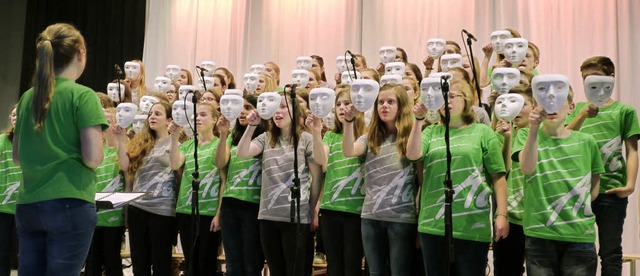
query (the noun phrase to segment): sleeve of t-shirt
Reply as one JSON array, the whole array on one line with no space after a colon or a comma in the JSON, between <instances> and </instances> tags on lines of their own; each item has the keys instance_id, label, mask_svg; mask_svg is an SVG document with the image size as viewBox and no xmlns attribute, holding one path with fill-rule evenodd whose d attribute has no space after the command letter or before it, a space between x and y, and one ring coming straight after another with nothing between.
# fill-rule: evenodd
<instances>
[{"instance_id":1,"label":"sleeve of t-shirt","mask_svg":"<svg viewBox=\"0 0 640 276\"><path fill-rule=\"evenodd\" d=\"M502 155L502 149L501 144L493 131L489 127L485 127L483 131L481 142L483 154L483 163L485 168L489 173L493 174L498 173L502 173L506 172L504 161Z\"/></svg>"},{"instance_id":2,"label":"sleeve of t-shirt","mask_svg":"<svg viewBox=\"0 0 640 276\"><path fill-rule=\"evenodd\" d=\"M193 140L190 140L180 145L179 148L180 153L185 154L191 153L193 152L192 145L194 144Z\"/></svg>"},{"instance_id":3,"label":"sleeve of t-shirt","mask_svg":"<svg viewBox=\"0 0 640 276\"><path fill-rule=\"evenodd\" d=\"M434 128L437 126L433 125L424 129L421 134L422 149L423 155L421 159L421 160L425 160L424 159L427 154L429 150L430 142Z\"/></svg>"},{"instance_id":4,"label":"sleeve of t-shirt","mask_svg":"<svg viewBox=\"0 0 640 276\"><path fill-rule=\"evenodd\" d=\"M311 134L307 132L303 132L301 136L302 137L301 141L304 147L304 151L305 157L308 161L308 162L312 162L315 163L315 161L313 158L313 138Z\"/></svg>"},{"instance_id":5,"label":"sleeve of t-shirt","mask_svg":"<svg viewBox=\"0 0 640 276\"><path fill-rule=\"evenodd\" d=\"M625 106L627 107L622 111L622 116L623 116L622 120L624 124L621 129L622 129L621 137L626 140L631 137L636 135L640 135L640 127L639 125L637 111L633 108L629 106Z\"/></svg>"},{"instance_id":6,"label":"sleeve of t-shirt","mask_svg":"<svg viewBox=\"0 0 640 276\"><path fill-rule=\"evenodd\" d=\"M521 128L523 129L519 129L515 140L513 144L511 156L512 161L517 162L519 162L519 152L522 151L526 143L527 138L529 133L529 128Z\"/></svg>"},{"instance_id":7,"label":"sleeve of t-shirt","mask_svg":"<svg viewBox=\"0 0 640 276\"><path fill-rule=\"evenodd\" d=\"M329 131L330 132L326 132L323 138L323 145L328 146L330 146L334 136L334 133Z\"/></svg>"},{"instance_id":8,"label":"sleeve of t-shirt","mask_svg":"<svg viewBox=\"0 0 640 276\"><path fill-rule=\"evenodd\" d=\"M265 132L253 139L251 143L256 145L260 147L261 152L264 152L264 149L266 141L266 136L267 132Z\"/></svg>"},{"instance_id":9,"label":"sleeve of t-shirt","mask_svg":"<svg viewBox=\"0 0 640 276\"><path fill-rule=\"evenodd\" d=\"M588 144L587 142L589 153L590 151L591 159L591 171L592 175L597 174L601 174L605 172L601 154L596 141L594 137L590 135L586 138L588 139Z\"/></svg>"},{"instance_id":10,"label":"sleeve of t-shirt","mask_svg":"<svg viewBox=\"0 0 640 276\"><path fill-rule=\"evenodd\" d=\"M565 125L568 125L576 117L579 112L585 105L585 103L579 102L581 103L576 103L575 107L572 113L568 114L565 119Z\"/></svg>"},{"instance_id":11,"label":"sleeve of t-shirt","mask_svg":"<svg viewBox=\"0 0 640 276\"><path fill-rule=\"evenodd\" d=\"M367 134L365 134L361 136L355 141L362 144L363 144L364 148L364 153L366 154L368 150L367 139Z\"/></svg>"},{"instance_id":12,"label":"sleeve of t-shirt","mask_svg":"<svg viewBox=\"0 0 640 276\"><path fill-rule=\"evenodd\" d=\"M76 104L76 119L78 123L78 128L81 129L98 125L100 125L103 131L104 130L109 127L108 126L104 112L98 98L95 92L91 90L79 92Z\"/></svg>"}]
</instances>

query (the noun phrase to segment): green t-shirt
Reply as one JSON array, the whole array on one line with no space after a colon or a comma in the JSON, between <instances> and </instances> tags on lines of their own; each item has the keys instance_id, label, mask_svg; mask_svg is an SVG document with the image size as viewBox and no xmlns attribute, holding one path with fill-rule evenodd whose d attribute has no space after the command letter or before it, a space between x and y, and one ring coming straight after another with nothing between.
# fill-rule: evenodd
<instances>
[{"instance_id":1,"label":"green t-shirt","mask_svg":"<svg viewBox=\"0 0 640 276\"><path fill-rule=\"evenodd\" d=\"M80 135L80 130L86 128L94 126L101 126L104 131L108 126L105 116L96 93L91 89L64 78L58 76L41 131L36 131L32 108L34 92L33 87L23 94L18 104L17 111L18 115L15 130L19 144L20 165L23 172L23 181L19 188L18 204L32 203L61 198L74 198L91 202L95 201L96 174L94 170L84 165L81 154Z\"/></svg>"},{"instance_id":2,"label":"green t-shirt","mask_svg":"<svg viewBox=\"0 0 640 276\"><path fill-rule=\"evenodd\" d=\"M599 109L598 115L594 118L587 118L583 123L580 132L591 134L596 139L604 165L605 172L601 176L599 193L603 193L611 189L625 186L627 181L626 167L626 163L622 153L623 141L635 135L640 135L640 130L637 113L633 107L619 102L615 102L607 107ZM573 113L567 117L567 123L577 116L578 112L589 103L577 103Z\"/></svg>"},{"instance_id":3,"label":"green t-shirt","mask_svg":"<svg viewBox=\"0 0 640 276\"><path fill-rule=\"evenodd\" d=\"M591 208L591 176L597 174L602 174L604 170L595 139L590 135L573 130L567 138L557 138L551 137L544 133L541 125L538 135L538 161L534 171L531 175L525 175L524 198L524 217L523 224L525 235L538 238L568 242L591 243L595 241L595 217ZM512 159L517 160L519 152L523 149L530 129L521 129L517 136L512 153Z\"/></svg>"},{"instance_id":4,"label":"green t-shirt","mask_svg":"<svg viewBox=\"0 0 640 276\"><path fill-rule=\"evenodd\" d=\"M117 154L117 150L104 145L103 147L104 155L103 161L96 170L97 179L96 190L100 192L108 193L117 192L124 192L124 177L120 172ZM98 217L97 226L116 227L124 225L124 216L123 207L109 210L98 210Z\"/></svg>"},{"instance_id":5,"label":"green t-shirt","mask_svg":"<svg viewBox=\"0 0 640 276\"><path fill-rule=\"evenodd\" d=\"M20 185L22 177L22 173L19 166L17 166L13 163L12 154L12 144L6 134L1 134L0 137L0 206L0 212L4 213L15 214L16 200L18 193L17 191Z\"/></svg>"},{"instance_id":6,"label":"green t-shirt","mask_svg":"<svg viewBox=\"0 0 640 276\"><path fill-rule=\"evenodd\" d=\"M343 155L342 150L343 134L338 134L330 131L325 133L323 140L323 144L329 147L329 151L328 162L321 200L321 209L360 214L365 196L363 187L364 181L363 160L359 157L348 158Z\"/></svg>"},{"instance_id":7,"label":"green t-shirt","mask_svg":"<svg viewBox=\"0 0 640 276\"><path fill-rule=\"evenodd\" d=\"M516 161L512 161L510 170L507 179L507 204L508 210L507 217L509 222L519 225L522 225L524 208L523 204L524 188L524 175L520 167L520 163ZM515 143L515 138L517 134L517 127L512 127L513 139L511 139L512 149ZM504 145L504 137L496 132L496 134L502 145Z\"/></svg>"},{"instance_id":8,"label":"green t-shirt","mask_svg":"<svg viewBox=\"0 0 640 276\"><path fill-rule=\"evenodd\" d=\"M237 157L237 147L231 145L231 136L227 140L227 145L231 146L230 158L228 168L227 179L222 197L230 197L249 202L258 204L260 202L261 180L261 175L262 171L261 166L261 159L253 157L241 158Z\"/></svg>"},{"instance_id":9,"label":"green t-shirt","mask_svg":"<svg viewBox=\"0 0 640 276\"><path fill-rule=\"evenodd\" d=\"M215 216L217 212L219 200L220 177L218 169L215 166L215 154L219 140L216 136L210 143L198 146L198 162L201 179L198 197L200 212L201 215L210 216ZM180 152L185 155L185 161L181 184L176 207L176 213L191 214L192 210L191 202L192 182L195 163L193 157L193 153L195 149L194 144L194 140L189 140L180 145Z\"/></svg>"},{"instance_id":10,"label":"green t-shirt","mask_svg":"<svg viewBox=\"0 0 640 276\"><path fill-rule=\"evenodd\" d=\"M462 129L450 129L450 148L452 156L451 165L451 175L454 191L452 208L453 212L453 238L483 242L491 242L492 238L491 208L490 197L493 192L490 182L490 174L504 173L505 169L500 144L494 132L488 126L481 124L474 124ZM446 147L444 137L445 127L441 125L433 125L426 128L422 134L422 139L424 170L424 176L421 198L421 209L418 228L419 232L444 236L444 181L446 169Z\"/></svg>"}]
</instances>

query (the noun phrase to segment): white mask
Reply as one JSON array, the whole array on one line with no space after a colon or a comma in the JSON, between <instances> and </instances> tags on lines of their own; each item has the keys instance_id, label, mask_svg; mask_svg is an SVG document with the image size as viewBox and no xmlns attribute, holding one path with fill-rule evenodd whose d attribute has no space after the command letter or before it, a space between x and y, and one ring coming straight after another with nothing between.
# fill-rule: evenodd
<instances>
[{"instance_id":1,"label":"white mask","mask_svg":"<svg viewBox=\"0 0 640 276\"><path fill-rule=\"evenodd\" d=\"M389 62L393 62L395 60L397 48L394 46L383 46L385 47L381 47L379 51L380 59L383 64L385 64Z\"/></svg>"},{"instance_id":2,"label":"white mask","mask_svg":"<svg viewBox=\"0 0 640 276\"><path fill-rule=\"evenodd\" d=\"M257 109L259 116L263 119L267 120L272 118L279 107L282 100L282 96L276 92L265 92L258 95L257 105L256 109Z\"/></svg>"},{"instance_id":3,"label":"white mask","mask_svg":"<svg viewBox=\"0 0 640 276\"><path fill-rule=\"evenodd\" d=\"M128 61L129 62L125 62L125 73L127 78L132 79L136 79L140 76L141 72L141 68L140 63L136 62Z\"/></svg>"},{"instance_id":4,"label":"white mask","mask_svg":"<svg viewBox=\"0 0 640 276\"><path fill-rule=\"evenodd\" d=\"M441 84L441 78L426 77L422 80L420 86L421 100L428 110L439 110L444 104L445 99L442 93Z\"/></svg>"},{"instance_id":5,"label":"white mask","mask_svg":"<svg viewBox=\"0 0 640 276\"><path fill-rule=\"evenodd\" d=\"M256 91L260 77L258 74L252 73L248 73L243 75L243 83L245 88L248 92L250 94L254 93Z\"/></svg>"},{"instance_id":6,"label":"white mask","mask_svg":"<svg viewBox=\"0 0 640 276\"><path fill-rule=\"evenodd\" d=\"M504 40L504 49L503 54L505 57L511 64L516 65L520 64L525 57L528 50L528 40L523 38L511 38Z\"/></svg>"},{"instance_id":7,"label":"white mask","mask_svg":"<svg viewBox=\"0 0 640 276\"><path fill-rule=\"evenodd\" d=\"M132 128L135 133L139 133L142 129L145 123L145 122L148 118L148 116L143 114L139 114L141 115L135 115L133 122Z\"/></svg>"},{"instance_id":8,"label":"white mask","mask_svg":"<svg viewBox=\"0 0 640 276\"><path fill-rule=\"evenodd\" d=\"M178 91L178 99L182 102L187 95L191 96L186 100L191 101L192 101L192 97L195 92L198 91L199 91L200 88L192 85L181 85Z\"/></svg>"},{"instance_id":9,"label":"white mask","mask_svg":"<svg viewBox=\"0 0 640 276\"><path fill-rule=\"evenodd\" d=\"M540 75L534 77L531 84L533 95L537 103L541 106L549 113L554 113L560 109L567 99L569 88L569 83L568 79L565 75L557 74L546 74Z\"/></svg>"},{"instance_id":10,"label":"white mask","mask_svg":"<svg viewBox=\"0 0 640 276\"><path fill-rule=\"evenodd\" d=\"M380 81L380 85L383 86L386 84L401 84L402 80L402 77L394 74L395 75L384 75L382 76Z\"/></svg>"},{"instance_id":11,"label":"white mask","mask_svg":"<svg viewBox=\"0 0 640 276\"><path fill-rule=\"evenodd\" d=\"M309 81L309 77L310 73L307 70L297 69L292 71L292 75L293 83L300 87L305 88Z\"/></svg>"},{"instance_id":12,"label":"white mask","mask_svg":"<svg viewBox=\"0 0 640 276\"><path fill-rule=\"evenodd\" d=\"M523 96L519 94L510 93L501 95L496 99L495 106L495 114L497 118L508 121L512 121L514 118L518 116L524 105L525 100Z\"/></svg>"},{"instance_id":13,"label":"white mask","mask_svg":"<svg viewBox=\"0 0 640 276\"><path fill-rule=\"evenodd\" d=\"M201 67L207 70L204 73L205 77L211 77L214 73L217 67L216 63L212 61L202 61L201 63Z\"/></svg>"},{"instance_id":14,"label":"white mask","mask_svg":"<svg viewBox=\"0 0 640 276\"><path fill-rule=\"evenodd\" d=\"M185 126L189 125L188 118L190 118L194 112L194 106L192 102L176 101L175 101L172 106L172 117L174 122L180 126Z\"/></svg>"},{"instance_id":15,"label":"white mask","mask_svg":"<svg viewBox=\"0 0 640 276\"><path fill-rule=\"evenodd\" d=\"M506 30L500 30L492 32L490 37L493 50L498 54L502 54L504 49L504 42L505 40L513 37L511 33L512 32L510 32Z\"/></svg>"},{"instance_id":16,"label":"white mask","mask_svg":"<svg viewBox=\"0 0 640 276\"><path fill-rule=\"evenodd\" d=\"M341 83L344 84L351 84L357 79L361 79L361 77L360 72L357 72L356 70L356 74L354 77L354 72L349 70L349 71L342 72L341 79Z\"/></svg>"},{"instance_id":17,"label":"white mask","mask_svg":"<svg viewBox=\"0 0 640 276\"><path fill-rule=\"evenodd\" d=\"M310 91L309 98L309 107L312 113L316 116L320 118L325 118L332 110L334 106L335 100L335 91L329 88L315 88Z\"/></svg>"},{"instance_id":18,"label":"white mask","mask_svg":"<svg viewBox=\"0 0 640 276\"><path fill-rule=\"evenodd\" d=\"M386 64L385 65L385 75L397 75L401 77L405 76L406 66L404 62L390 62Z\"/></svg>"},{"instance_id":19,"label":"white mask","mask_svg":"<svg viewBox=\"0 0 640 276\"><path fill-rule=\"evenodd\" d=\"M211 77L204 77L204 83L206 86L206 90L213 88L214 84L214 79ZM198 85L199 91L205 91L205 87L202 82L202 78L198 78Z\"/></svg>"},{"instance_id":20,"label":"white mask","mask_svg":"<svg viewBox=\"0 0 640 276\"><path fill-rule=\"evenodd\" d=\"M135 117L138 110L138 108L135 104L131 103L121 103L117 106L116 111L116 121L119 127L126 128L134 121L134 117Z\"/></svg>"},{"instance_id":21,"label":"white mask","mask_svg":"<svg viewBox=\"0 0 640 276\"><path fill-rule=\"evenodd\" d=\"M224 95L235 95L241 97L243 97L243 91L238 89L226 89L224 93Z\"/></svg>"},{"instance_id":22,"label":"white mask","mask_svg":"<svg viewBox=\"0 0 640 276\"><path fill-rule=\"evenodd\" d=\"M459 54L446 54L441 56L440 63L443 72L445 72L449 71L449 69L457 67L462 67L462 63L461 62L462 56Z\"/></svg>"},{"instance_id":23,"label":"white mask","mask_svg":"<svg viewBox=\"0 0 640 276\"><path fill-rule=\"evenodd\" d=\"M190 127L183 127L183 133L189 137L189 138L193 138L193 129ZM192 115L189 120L191 126L195 126L195 123ZM189 126L189 124L185 125L188 126Z\"/></svg>"},{"instance_id":24,"label":"white mask","mask_svg":"<svg viewBox=\"0 0 640 276\"><path fill-rule=\"evenodd\" d=\"M266 67L262 64L255 64L250 67L250 73L258 74L264 72L266 72Z\"/></svg>"},{"instance_id":25,"label":"white mask","mask_svg":"<svg viewBox=\"0 0 640 276\"><path fill-rule=\"evenodd\" d=\"M220 110L223 116L230 122L235 121L239 116L243 108L244 100L241 96L233 95L223 95L220 100Z\"/></svg>"},{"instance_id":26,"label":"white mask","mask_svg":"<svg viewBox=\"0 0 640 276\"><path fill-rule=\"evenodd\" d=\"M313 60L311 57L307 56L299 56L296 61L297 69L306 70L311 70L313 62Z\"/></svg>"},{"instance_id":27,"label":"white mask","mask_svg":"<svg viewBox=\"0 0 640 276\"><path fill-rule=\"evenodd\" d=\"M427 41L427 50L429 54L429 56L435 59L440 58L444 52L446 44L446 40L441 38L432 38Z\"/></svg>"},{"instance_id":28,"label":"white mask","mask_svg":"<svg viewBox=\"0 0 640 276\"><path fill-rule=\"evenodd\" d=\"M111 100L115 102L119 102L121 101L121 97L125 92L125 87L123 84L113 83L113 82L108 84L107 89L107 94L110 98ZM120 91L118 91L118 86L120 89Z\"/></svg>"},{"instance_id":29,"label":"white mask","mask_svg":"<svg viewBox=\"0 0 640 276\"><path fill-rule=\"evenodd\" d=\"M380 89L380 85L374 80L364 79L356 79L351 85L350 95L352 103L357 110L364 112L373 107L378 95Z\"/></svg>"},{"instance_id":30,"label":"white mask","mask_svg":"<svg viewBox=\"0 0 640 276\"><path fill-rule=\"evenodd\" d=\"M323 122L327 128L332 129L335 127L335 115L333 111L333 109L327 116L323 118Z\"/></svg>"},{"instance_id":31,"label":"white mask","mask_svg":"<svg viewBox=\"0 0 640 276\"><path fill-rule=\"evenodd\" d=\"M169 78L173 81L177 81L180 75L181 67L177 65L167 65L166 68L165 72L165 76Z\"/></svg>"},{"instance_id":32,"label":"white mask","mask_svg":"<svg viewBox=\"0 0 640 276\"><path fill-rule=\"evenodd\" d=\"M588 102L593 104L598 107L600 107L606 103L609 99L612 93L614 86L615 82L615 78L612 76L606 76L590 75L585 78L584 83L584 89Z\"/></svg>"},{"instance_id":33,"label":"white mask","mask_svg":"<svg viewBox=\"0 0 640 276\"><path fill-rule=\"evenodd\" d=\"M336 60L337 68L338 72L341 74L346 71L349 70L353 70L352 66L350 63L351 55L347 54L348 55L343 55L337 56Z\"/></svg>"},{"instance_id":34,"label":"white mask","mask_svg":"<svg viewBox=\"0 0 640 276\"><path fill-rule=\"evenodd\" d=\"M429 77L441 79L443 75L444 76L448 76L448 79L451 79L453 77L451 73L443 72L433 72L428 75L428 77Z\"/></svg>"},{"instance_id":35,"label":"white mask","mask_svg":"<svg viewBox=\"0 0 640 276\"><path fill-rule=\"evenodd\" d=\"M492 83L495 90L498 94L505 94L509 93L510 89L518 85L520 80L520 71L516 68L497 68L493 70L491 78L492 78Z\"/></svg>"},{"instance_id":36,"label":"white mask","mask_svg":"<svg viewBox=\"0 0 640 276\"><path fill-rule=\"evenodd\" d=\"M158 98L151 96L143 96L140 101L140 107L141 113L146 114L148 114L152 106L156 103L160 101Z\"/></svg>"},{"instance_id":37,"label":"white mask","mask_svg":"<svg viewBox=\"0 0 640 276\"><path fill-rule=\"evenodd\" d=\"M170 79L166 77L159 76L158 78L157 76L154 82L154 85L156 89L159 93L166 93L171 89L171 85L172 83Z\"/></svg>"}]
</instances>

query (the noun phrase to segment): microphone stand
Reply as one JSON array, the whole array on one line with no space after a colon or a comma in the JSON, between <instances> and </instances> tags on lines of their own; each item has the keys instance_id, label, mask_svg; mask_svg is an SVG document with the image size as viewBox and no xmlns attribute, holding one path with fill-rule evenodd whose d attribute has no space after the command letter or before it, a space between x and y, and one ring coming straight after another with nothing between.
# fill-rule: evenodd
<instances>
[{"instance_id":1,"label":"microphone stand","mask_svg":"<svg viewBox=\"0 0 640 276\"><path fill-rule=\"evenodd\" d=\"M443 182L444 186L445 198L445 245L446 252L445 253L445 276L451 275L452 266L455 261L454 258L453 232L452 221L452 208L453 196L455 192L452 186L451 173L451 162L452 158L450 148L450 133L449 129L450 119L449 102L448 98L449 90L449 84L446 76L443 76L441 80L441 86L444 99L445 115L444 120L445 130L446 158L446 170L445 179Z\"/></svg>"},{"instance_id":2,"label":"microphone stand","mask_svg":"<svg viewBox=\"0 0 640 276\"><path fill-rule=\"evenodd\" d=\"M478 74L476 71L475 61L473 53L472 44L472 38L467 35L466 42L469 47L468 46L469 52L469 57L472 65L472 69L473 75L475 82L475 87L478 98L478 106L482 108L482 104L481 91L479 85L479 81Z\"/></svg>"},{"instance_id":3,"label":"microphone stand","mask_svg":"<svg viewBox=\"0 0 640 276\"><path fill-rule=\"evenodd\" d=\"M299 139L296 135L296 131L298 122L295 113L295 108L297 100L295 92L296 84L292 84L290 93L291 105L290 114L292 114L291 119L291 129L290 134L293 139L293 154L294 158L293 163L293 174L294 172L293 184L290 189L291 193L290 214L291 223L297 223L296 240L296 253L293 265L294 275L303 275L304 271L297 271L298 267L299 259L301 256L305 256L306 252L305 243L302 236L301 227L300 205L301 197L301 192L299 175L298 170L298 147ZM285 93L285 103L287 103Z\"/></svg>"},{"instance_id":4,"label":"microphone stand","mask_svg":"<svg viewBox=\"0 0 640 276\"><path fill-rule=\"evenodd\" d=\"M197 97L196 92L192 92L194 97L192 99L194 107L193 113L194 121L193 119L194 124L192 127L193 131L194 147L194 171L192 174L192 190L191 194L192 202L192 208L191 221L192 226L191 230L192 240L192 244L190 249L190 259L188 262L188 275L191 276L199 275L199 271L197 271L197 246L199 235L200 216L199 209L199 203L198 196L200 183L198 157L198 147L199 145L197 127L195 123L197 119L197 110L196 112ZM204 80L204 72L200 69L200 75L205 90L206 92L206 84ZM187 97L189 93L186 94L184 100L186 106ZM187 118L187 122L190 122L188 116L185 111ZM216 251L217 249L211 249Z\"/></svg>"}]
</instances>

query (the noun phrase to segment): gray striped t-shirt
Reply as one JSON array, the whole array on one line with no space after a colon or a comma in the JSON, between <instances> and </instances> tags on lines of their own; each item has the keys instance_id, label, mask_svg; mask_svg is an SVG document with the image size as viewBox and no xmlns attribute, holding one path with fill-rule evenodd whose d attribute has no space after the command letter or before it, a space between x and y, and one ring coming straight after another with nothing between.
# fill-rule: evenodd
<instances>
[{"instance_id":1,"label":"gray striped t-shirt","mask_svg":"<svg viewBox=\"0 0 640 276\"><path fill-rule=\"evenodd\" d=\"M164 138L166 139L156 141L155 146L144 160L142 166L139 167L136 173L133 186L133 192L143 192L147 194L131 203L131 205L157 215L170 216L175 216L176 212L176 183L174 173L169 166L169 154L171 142L171 137Z\"/></svg>"},{"instance_id":2,"label":"gray striped t-shirt","mask_svg":"<svg viewBox=\"0 0 640 276\"><path fill-rule=\"evenodd\" d=\"M258 218L271 221L290 222L290 207L291 197L290 187L293 186L293 161L294 157L293 152L293 146L286 140L280 139L273 148L269 145L268 132L265 132L254 139L252 143L259 145L262 149L262 173L260 202ZM315 162L312 157L312 135L304 131L300 137L297 151L298 153L298 170L300 182L301 199L300 200L300 219L301 223L306 224L310 223L311 212L309 203L310 191L309 163Z\"/></svg>"},{"instance_id":3,"label":"gray striped t-shirt","mask_svg":"<svg viewBox=\"0 0 640 276\"><path fill-rule=\"evenodd\" d=\"M362 143L365 147L366 158L365 161L365 178L364 182L365 196L361 214L362 218L382 221L417 224L415 204L415 194L413 184L413 166L411 162L405 158L401 158L396 148L396 144L395 136L390 136L385 139L379 149L377 155L368 150L367 143L367 136L366 134L358 138L357 142Z\"/></svg>"}]
</instances>

